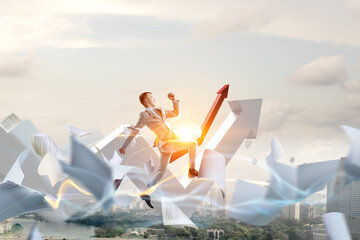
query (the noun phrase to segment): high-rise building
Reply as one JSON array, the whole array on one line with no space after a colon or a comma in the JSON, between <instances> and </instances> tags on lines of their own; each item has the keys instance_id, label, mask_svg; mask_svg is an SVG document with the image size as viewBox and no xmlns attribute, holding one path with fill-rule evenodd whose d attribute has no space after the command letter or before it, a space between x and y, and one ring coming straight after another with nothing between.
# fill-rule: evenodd
<instances>
[{"instance_id":1,"label":"high-rise building","mask_svg":"<svg viewBox=\"0 0 360 240\"><path fill-rule=\"evenodd\" d=\"M345 158L341 158L340 163L340 170L338 175L333 181L328 184L327 189L327 212L341 212L345 214L346 218L353 240L360 240L360 181L355 181L345 186L345 176L346 175L342 174L343 170L343 163Z\"/></svg>"},{"instance_id":2,"label":"high-rise building","mask_svg":"<svg viewBox=\"0 0 360 240\"><path fill-rule=\"evenodd\" d=\"M284 218L294 219L299 220L300 218L300 202L297 202L297 203L290 205L286 206L282 209L281 216Z\"/></svg>"},{"instance_id":3,"label":"high-rise building","mask_svg":"<svg viewBox=\"0 0 360 240\"><path fill-rule=\"evenodd\" d=\"M210 199L210 205L211 209L212 217L224 217L226 216L225 207L225 200L222 195L221 190L217 185L213 186L209 193Z\"/></svg>"}]
</instances>

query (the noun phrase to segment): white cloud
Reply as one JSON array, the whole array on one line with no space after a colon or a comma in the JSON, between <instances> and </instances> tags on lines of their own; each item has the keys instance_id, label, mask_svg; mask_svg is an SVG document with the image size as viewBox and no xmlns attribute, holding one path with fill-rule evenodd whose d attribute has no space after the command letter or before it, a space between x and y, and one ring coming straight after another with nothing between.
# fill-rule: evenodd
<instances>
[{"instance_id":1,"label":"white cloud","mask_svg":"<svg viewBox=\"0 0 360 240\"><path fill-rule=\"evenodd\" d=\"M296 70L292 75L288 77L287 81L294 84L308 86L317 86L330 85L342 82L346 80L346 75L345 64L343 60L343 56L337 55L336 56L326 57L320 57Z\"/></svg>"},{"instance_id":2,"label":"white cloud","mask_svg":"<svg viewBox=\"0 0 360 240\"><path fill-rule=\"evenodd\" d=\"M247 5L244 4L236 5L231 8L220 10L219 8L219 13L211 18L204 20L197 25L193 31L193 36L197 39L207 39L211 38L227 33L234 32L255 31L260 29L261 27L270 23L275 20L278 14L275 7L276 6L275 1L260 2L254 1L250 2L246 2Z\"/></svg>"},{"instance_id":3,"label":"white cloud","mask_svg":"<svg viewBox=\"0 0 360 240\"><path fill-rule=\"evenodd\" d=\"M207 0L194 1L188 0L169 1L153 0L144 1L134 0L124 0L120 1L108 0L95 0L91 1L79 0L74 3L68 1L57 1L57 11L64 13L70 12L75 14L84 13L117 14L123 14L135 16L148 16L159 20L187 22L195 26L194 35L198 38L207 38L235 31L254 31L287 38L293 38L317 42L323 42L339 44L360 45L360 31L358 31L360 11L353 11L360 8L357 0L335 1L319 0L310 4L306 1L295 1L273 0L264 1L228 0L221 1Z\"/></svg>"},{"instance_id":4,"label":"white cloud","mask_svg":"<svg viewBox=\"0 0 360 240\"><path fill-rule=\"evenodd\" d=\"M356 0L344 0L345 6L347 10L355 15L355 17L360 17L360 1Z\"/></svg>"},{"instance_id":5,"label":"white cloud","mask_svg":"<svg viewBox=\"0 0 360 240\"><path fill-rule=\"evenodd\" d=\"M341 87L346 93L351 94L359 95L360 91L360 81L350 81L343 83L341 86Z\"/></svg>"},{"instance_id":6,"label":"white cloud","mask_svg":"<svg viewBox=\"0 0 360 240\"><path fill-rule=\"evenodd\" d=\"M288 38L293 38L319 42L326 42L340 44L360 45L360 33L358 29L360 18L360 14L354 14L350 7L354 5L360 5L354 0L349 0L345 3L334 1L319 0L310 5L305 1L293 1L271 0L264 1L232 0L217 1L213 0L201 0L197 1L185 0L164 1L158 0L141 1L137 0L94 0L90 1L82 0L61 0L47 1L33 0L25 1L14 0L0 3L0 53L16 50L43 48L81 48L88 47L132 45L134 41L142 41L135 44L140 45L148 43L148 39L140 39L134 36L119 36L110 43L100 39L96 31L90 27L89 19L94 18L100 14L139 17L147 17L158 24L174 23L183 24L188 29L191 36L197 39L207 39L231 32L250 31ZM114 45L114 42L120 42L120 44ZM82 17L88 15L88 19Z\"/></svg>"},{"instance_id":7,"label":"white cloud","mask_svg":"<svg viewBox=\"0 0 360 240\"><path fill-rule=\"evenodd\" d=\"M261 113L260 125L259 126L260 131L266 132L271 131L276 131L281 129L292 122L292 120L296 118L304 109L304 107L291 105L278 102L271 102L267 101L269 102L264 102Z\"/></svg>"},{"instance_id":8,"label":"white cloud","mask_svg":"<svg viewBox=\"0 0 360 240\"><path fill-rule=\"evenodd\" d=\"M11 56L4 56L0 57L0 77L25 77L31 75L34 71L35 67L36 68L37 64L34 58L30 55L22 57L23 56L13 56L9 55Z\"/></svg>"}]
</instances>

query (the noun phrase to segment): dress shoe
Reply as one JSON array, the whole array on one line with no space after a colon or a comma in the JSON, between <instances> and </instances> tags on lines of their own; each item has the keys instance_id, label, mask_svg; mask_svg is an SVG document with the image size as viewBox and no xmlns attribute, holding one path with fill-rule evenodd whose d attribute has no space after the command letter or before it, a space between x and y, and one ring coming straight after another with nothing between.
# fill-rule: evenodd
<instances>
[{"instance_id":1,"label":"dress shoe","mask_svg":"<svg viewBox=\"0 0 360 240\"><path fill-rule=\"evenodd\" d=\"M199 173L197 170L193 169L189 169L188 175L190 179L191 178L198 177Z\"/></svg>"},{"instance_id":2,"label":"dress shoe","mask_svg":"<svg viewBox=\"0 0 360 240\"><path fill-rule=\"evenodd\" d=\"M140 195L141 199L145 201L147 205L151 208L154 208L152 204L151 203L151 199L149 195L141 195L141 197Z\"/></svg>"}]
</instances>

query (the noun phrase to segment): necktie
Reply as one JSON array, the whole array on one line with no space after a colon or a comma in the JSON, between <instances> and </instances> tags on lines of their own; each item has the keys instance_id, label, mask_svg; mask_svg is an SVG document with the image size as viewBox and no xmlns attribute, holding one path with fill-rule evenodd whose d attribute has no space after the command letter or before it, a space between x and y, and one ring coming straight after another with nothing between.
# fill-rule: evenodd
<instances>
[{"instance_id":1,"label":"necktie","mask_svg":"<svg viewBox=\"0 0 360 240\"><path fill-rule=\"evenodd\" d=\"M162 117L161 111L159 109L155 108L154 107L154 111L161 117Z\"/></svg>"}]
</instances>

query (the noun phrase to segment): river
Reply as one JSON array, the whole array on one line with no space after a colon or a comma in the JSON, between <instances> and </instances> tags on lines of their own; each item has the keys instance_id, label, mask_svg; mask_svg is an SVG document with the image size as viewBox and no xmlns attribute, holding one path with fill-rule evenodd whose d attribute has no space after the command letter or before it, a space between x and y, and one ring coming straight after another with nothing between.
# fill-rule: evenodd
<instances>
[{"instance_id":1,"label":"river","mask_svg":"<svg viewBox=\"0 0 360 240\"><path fill-rule=\"evenodd\" d=\"M78 239L89 239L89 237L95 235L94 233L95 227L91 226L92 227L71 223L64 223L60 224L45 222L38 222L38 228L43 237L44 238L48 238L52 237L55 238ZM27 219L13 218L13 224L19 223L23 226L23 230L15 235L21 237L27 237L32 227L35 220L31 219Z\"/></svg>"}]
</instances>

